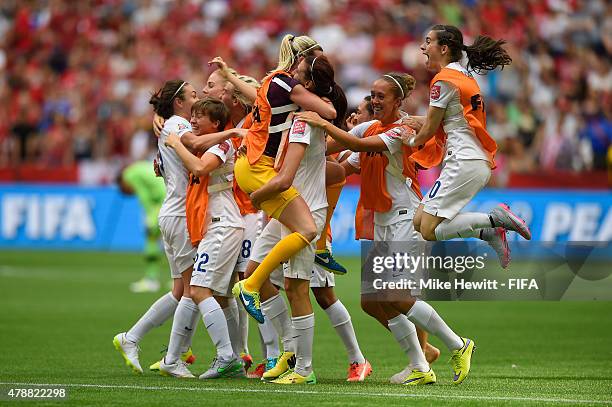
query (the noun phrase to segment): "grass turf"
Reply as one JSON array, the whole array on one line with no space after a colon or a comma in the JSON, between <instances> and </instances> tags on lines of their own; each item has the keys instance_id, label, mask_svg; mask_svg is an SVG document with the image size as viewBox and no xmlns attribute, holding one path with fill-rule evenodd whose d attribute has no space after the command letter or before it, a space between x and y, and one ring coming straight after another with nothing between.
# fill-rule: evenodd
<instances>
[{"instance_id":1,"label":"grass turf","mask_svg":"<svg viewBox=\"0 0 612 407\"><path fill-rule=\"evenodd\" d=\"M359 309L359 259L340 259L351 271L348 276L337 277L337 293L350 312L362 350L373 366L374 372L365 383L347 384L344 379L348 365L343 346L324 313L315 306L316 320L314 364L319 384L315 386L277 386L247 379L205 381L164 378L147 371L144 376L133 375L112 346L113 335L129 328L160 294L130 294L127 284L140 277L143 264L140 256L134 254L23 252L0 252L0 335L2 346L0 361L0 389L7 390L11 383L61 384L70 386L66 405L162 405L188 403L207 405L274 405L279 404L360 406L373 404L446 405L568 405L612 404L611 302L438 302L433 305L458 333L475 339L478 347L470 376L461 386L452 386L447 350L433 366L439 380L435 386L412 388L388 384L388 377L405 367L406 358L390 335ZM141 363L144 368L161 357L160 351L168 341L171 321L147 335L141 343ZM193 342L198 359L191 370L195 373L204 372L213 355L212 345L201 323ZM256 328L253 320L250 329L250 348L257 362L260 352ZM58 405L54 400L38 400L37 404ZM432 337L431 342L442 349L442 344Z\"/></svg>"}]
</instances>

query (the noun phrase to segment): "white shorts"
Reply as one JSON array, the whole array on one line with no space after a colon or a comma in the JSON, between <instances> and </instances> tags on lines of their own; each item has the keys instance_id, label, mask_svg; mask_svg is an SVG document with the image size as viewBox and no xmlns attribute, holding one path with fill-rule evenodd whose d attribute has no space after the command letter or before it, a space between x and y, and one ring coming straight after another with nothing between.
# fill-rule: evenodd
<instances>
[{"instance_id":1,"label":"white shorts","mask_svg":"<svg viewBox=\"0 0 612 407\"><path fill-rule=\"evenodd\" d=\"M312 274L310 281L310 288L316 288L335 287L335 278L334 274L322 268L315 263L313 267Z\"/></svg>"},{"instance_id":2,"label":"white shorts","mask_svg":"<svg viewBox=\"0 0 612 407\"><path fill-rule=\"evenodd\" d=\"M289 267L283 267L283 273L284 277L297 279L310 280L312 276L316 246L316 242L322 231L326 221L327 208L321 208L312 213L317 229L317 237L307 246L289 259ZM271 219L262 232L259 238L256 242L251 258L254 261L261 263L267 254L280 240L292 233L277 220ZM278 274L274 277L269 278L273 284L278 285Z\"/></svg>"},{"instance_id":3,"label":"white shorts","mask_svg":"<svg viewBox=\"0 0 612 407\"><path fill-rule=\"evenodd\" d=\"M197 258L194 265L190 284L193 286L205 287L211 289L215 295L230 297L234 279L234 270L238 254L243 238L244 229L225 226L217 226L208 229L203 239L198 246L197 254Z\"/></svg>"},{"instance_id":4,"label":"white shorts","mask_svg":"<svg viewBox=\"0 0 612 407\"><path fill-rule=\"evenodd\" d=\"M484 160L462 160L448 159L444 164L439 177L430 190L423 198L424 210L428 214L449 219L454 218L465 206L489 181L491 174L491 169L488 162Z\"/></svg>"},{"instance_id":5,"label":"white shorts","mask_svg":"<svg viewBox=\"0 0 612 407\"><path fill-rule=\"evenodd\" d=\"M196 249L192 245L187 228L186 217L172 216L159 217L159 225L164 245L164 249L167 257L171 272L171 278L176 279L181 278L181 273L192 267L194 257L196 253Z\"/></svg>"},{"instance_id":6,"label":"white shorts","mask_svg":"<svg viewBox=\"0 0 612 407\"><path fill-rule=\"evenodd\" d=\"M378 253L374 255L389 255L398 251L405 252L412 256L421 256L429 254L427 242L422 237L414 228L413 219L402 219L395 223L387 226L374 225L374 242L396 242L397 247L392 246L383 253ZM424 275L422 267L412 271L404 270L392 273L386 272L381 275L385 282L398 282L401 280L412 280L418 286L420 280ZM369 279L362 279L361 294L382 294L373 285ZM419 288L406 293L412 296L418 296L422 293Z\"/></svg>"},{"instance_id":7,"label":"white shorts","mask_svg":"<svg viewBox=\"0 0 612 407\"><path fill-rule=\"evenodd\" d=\"M235 268L235 272L243 273L246 271L247 265L252 253L256 241L262 232L265 214L261 211L260 212L247 214L243 216L245 226L243 239L238 257Z\"/></svg>"}]
</instances>

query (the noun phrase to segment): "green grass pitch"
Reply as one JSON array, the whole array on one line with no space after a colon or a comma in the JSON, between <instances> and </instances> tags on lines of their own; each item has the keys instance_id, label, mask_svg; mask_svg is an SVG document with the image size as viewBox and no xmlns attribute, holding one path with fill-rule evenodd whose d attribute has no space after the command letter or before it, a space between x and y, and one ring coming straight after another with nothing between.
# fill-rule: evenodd
<instances>
[{"instance_id":1,"label":"green grass pitch","mask_svg":"<svg viewBox=\"0 0 612 407\"><path fill-rule=\"evenodd\" d=\"M452 374L446 349L433 367L438 377L437 385L415 388L388 384L388 378L406 365L408 361L390 335L359 309L358 258L340 258L351 270L349 275L337 278L337 293L349 310L364 354L372 363L374 372L365 383L349 384L345 382L347 359L342 345L324 313L316 307L314 366L319 382L316 386L279 386L246 379L206 381L164 378L147 371L143 376L134 376L111 345L113 336L129 327L159 295L129 293L128 283L140 277L143 264L140 256L135 254L96 253L0 252L0 389L27 383L64 385L70 390L68 401L39 401L35 403L54 405L238 405L242 406L299 405L337 406L392 405L599 405L612 404L612 302L443 302L433 304L457 332L475 339L477 347L470 376L460 387L451 385ZM160 351L168 340L171 321L153 331L141 343L141 363L144 368L161 357ZM210 340L200 323L193 348L199 358L191 370L198 374L206 369L214 353ZM250 348L256 360L261 356L254 320L250 328ZM431 342L442 349L442 344L433 337ZM516 262L508 272L522 266Z\"/></svg>"}]
</instances>

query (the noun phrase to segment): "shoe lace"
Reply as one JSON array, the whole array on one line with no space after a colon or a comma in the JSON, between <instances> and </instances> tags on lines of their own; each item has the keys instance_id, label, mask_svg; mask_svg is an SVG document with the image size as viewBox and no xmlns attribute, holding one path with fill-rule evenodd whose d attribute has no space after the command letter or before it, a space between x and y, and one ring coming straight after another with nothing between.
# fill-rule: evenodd
<instances>
[{"instance_id":1,"label":"shoe lace","mask_svg":"<svg viewBox=\"0 0 612 407\"><path fill-rule=\"evenodd\" d=\"M218 358L216 357L214 357L210 365L210 366L209 370L210 369L216 368L214 367L218 365Z\"/></svg>"},{"instance_id":2,"label":"shoe lace","mask_svg":"<svg viewBox=\"0 0 612 407\"><path fill-rule=\"evenodd\" d=\"M359 365L357 362L352 362L349 367L349 374L351 375L355 375L359 372L357 372Z\"/></svg>"},{"instance_id":3,"label":"shoe lace","mask_svg":"<svg viewBox=\"0 0 612 407\"><path fill-rule=\"evenodd\" d=\"M276 365L277 361L277 359L275 358L267 358L265 364L264 363L264 368L266 371L272 369Z\"/></svg>"}]
</instances>

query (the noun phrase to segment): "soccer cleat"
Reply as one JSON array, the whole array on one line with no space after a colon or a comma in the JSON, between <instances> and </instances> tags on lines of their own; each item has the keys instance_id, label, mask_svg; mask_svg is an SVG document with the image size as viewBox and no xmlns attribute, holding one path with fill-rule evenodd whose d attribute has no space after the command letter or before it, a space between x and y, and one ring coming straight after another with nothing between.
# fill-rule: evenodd
<instances>
[{"instance_id":1,"label":"soccer cleat","mask_svg":"<svg viewBox=\"0 0 612 407\"><path fill-rule=\"evenodd\" d=\"M191 347L190 347L186 352L181 355L181 360L188 364L192 364L196 361L196 357L193 353ZM159 371L160 365L160 361L158 361L150 365L149 369L154 372L155 372Z\"/></svg>"},{"instance_id":2,"label":"soccer cleat","mask_svg":"<svg viewBox=\"0 0 612 407\"><path fill-rule=\"evenodd\" d=\"M283 374L291 369L295 366L295 356L293 352L283 352L278 359L274 367L268 370L263 374L262 379L265 380L273 380L280 377Z\"/></svg>"},{"instance_id":3,"label":"soccer cleat","mask_svg":"<svg viewBox=\"0 0 612 407\"><path fill-rule=\"evenodd\" d=\"M265 371L266 364L267 363L263 362L258 364L254 370L250 372L247 372L247 378L261 379L262 376Z\"/></svg>"},{"instance_id":4,"label":"soccer cleat","mask_svg":"<svg viewBox=\"0 0 612 407\"><path fill-rule=\"evenodd\" d=\"M491 248L495 251L498 256L500 264L503 269L506 269L511 261L510 250L507 240L506 229L500 227L495 228L488 228L482 229L481 237L483 241L487 242Z\"/></svg>"},{"instance_id":5,"label":"soccer cleat","mask_svg":"<svg viewBox=\"0 0 612 407\"><path fill-rule=\"evenodd\" d=\"M271 381L271 383L280 384L315 384L317 383L315 374L312 372L306 377L300 375L292 370L289 370L283 375L276 379Z\"/></svg>"},{"instance_id":6,"label":"soccer cleat","mask_svg":"<svg viewBox=\"0 0 612 407\"><path fill-rule=\"evenodd\" d=\"M335 260L330 251L326 248L327 249L316 250L315 257L315 263L324 269L334 274L343 275L347 273L346 267L344 267Z\"/></svg>"},{"instance_id":7,"label":"soccer cleat","mask_svg":"<svg viewBox=\"0 0 612 407\"><path fill-rule=\"evenodd\" d=\"M221 361L217 358L214 358L208 370L199 376L200 379L232 378L237 377L245 377L245 372L244 367L242 361L236 358L226 362Z\"/></svg>"},{"instance_id":8,"label":"soccer cleat","mask_svg":"<svg viewBox=\"0 0 612 407\"><path fill-rule=\"evenodd\" d=\"M524 220L513 213L508 205L504 204L500 204L489 213L489 216L495 227L502 227L507 230L514 231L518 233L527 240L531 240L531 233Z\"/></svg>"},{"instance_id":9,"label":"soccer cleat","mask_svg":"<svg viewBox=\"0 0 612 407\"><path fill-rule=\"evenodd\" d=\"M253 363L253 359L251 355L248 354L243 352L243 353L240 354L240 358L242 359L244 366L244 370L247 371L249 370Z\"/></svg>"},{"instance_id":10,"label":"soccer cleat","mask_svg":"<svg viewBox=\"0 0 612 407\"><path fill-rule=\"evenodd\" d=\"M364 381L366 377L372 373L372 368L370 363L366 359L365 362L360 364L356 362L354 362L349 366L347 380L349 382L360 382Z\"/></svg>"},{"instance_id":11,"label":"soccer cleat","mask_svg":"<svg viewBox=\"0 0 612 407\"><path fill-rule=\"evenodd\" d=\"M471 364L471 358L474 351L476 347L473 341L467 338L461 338L464 344L464 346L460 349L453 351L452 356L450 361L454 372L453 383L458 384L462 383L467 376L470 370Z\"/></svg>"},{"instance_id":12,"label":"soccer cleat","mask_svg":"<svg viewBox=\"0 0 612 407\"><path fill-rule=\"evenodd\" d=\"M427 372L423 372L416 370L412 370L410 374L406 377L402 383L404 385L416 386L417 385L427 385L436 383L436 376L432 369Z\"/></svg>"},{"instance_id":13,"label":"soccer cleat","mask_svg":"<svg viewBox=\"0 0 612 407\"><path fill-rule=\"evenodd\" d=\"M159 291L160 287L160 283L156 280L145 277L137 281L130 284L129 288L132 293L144 293L155 292Z\"/></svg>"},{"instance_id":14,"label":"soccer cleat","mask_svg":"<svg viewBox=\"0 0 612 407\"><path fill-rule=\"evenodd\" d=\"M176 362L172 364L166 364L165 358L161 358L163 359L159 363L159 373L163 376L171 376L179 378L196 378L189 370L186 363L180 359Z\"/></svg>"},{"instance_id":15,"label":"soccer cleat","mask_svg":"<svg viewBox=\"0 0 612 407\"><path fill-rule=\"evenodd\" d=\"M245 308L246 310L257 322L262 323L264 322L264 316L261 309L260 297L259 292L250 292L245 290L244 285L244 280L241 280L234 285L232 289L232 293L234 297L238 298Z\"/></svg>"},{"instance_id":16,"label":"soccer cleat","mask_svg":"<svg viewBox=\"0 0 612 407\"><path fill-rule=\"evenodd\" d=\"M143 372L139 362L139 357L138 355L139 349L136 343L127 340L125 332L117 334L114 338L113 342L115 349L120 352L125 361L126 365L132 369L136 374L142 374Z\"/></svg>"},{"instance_id":17,"label":"soccer cleat","mask_svg":"<svg viewBox=\"0 0 612 407\"><path fill-rule=\"evenodd\" d=\"M406 378L412 371L412 367L409 365L401 371L393 375L390 379L390 383L395 384L402 384L403 382Z\"/></svg>"}]
</instances>

